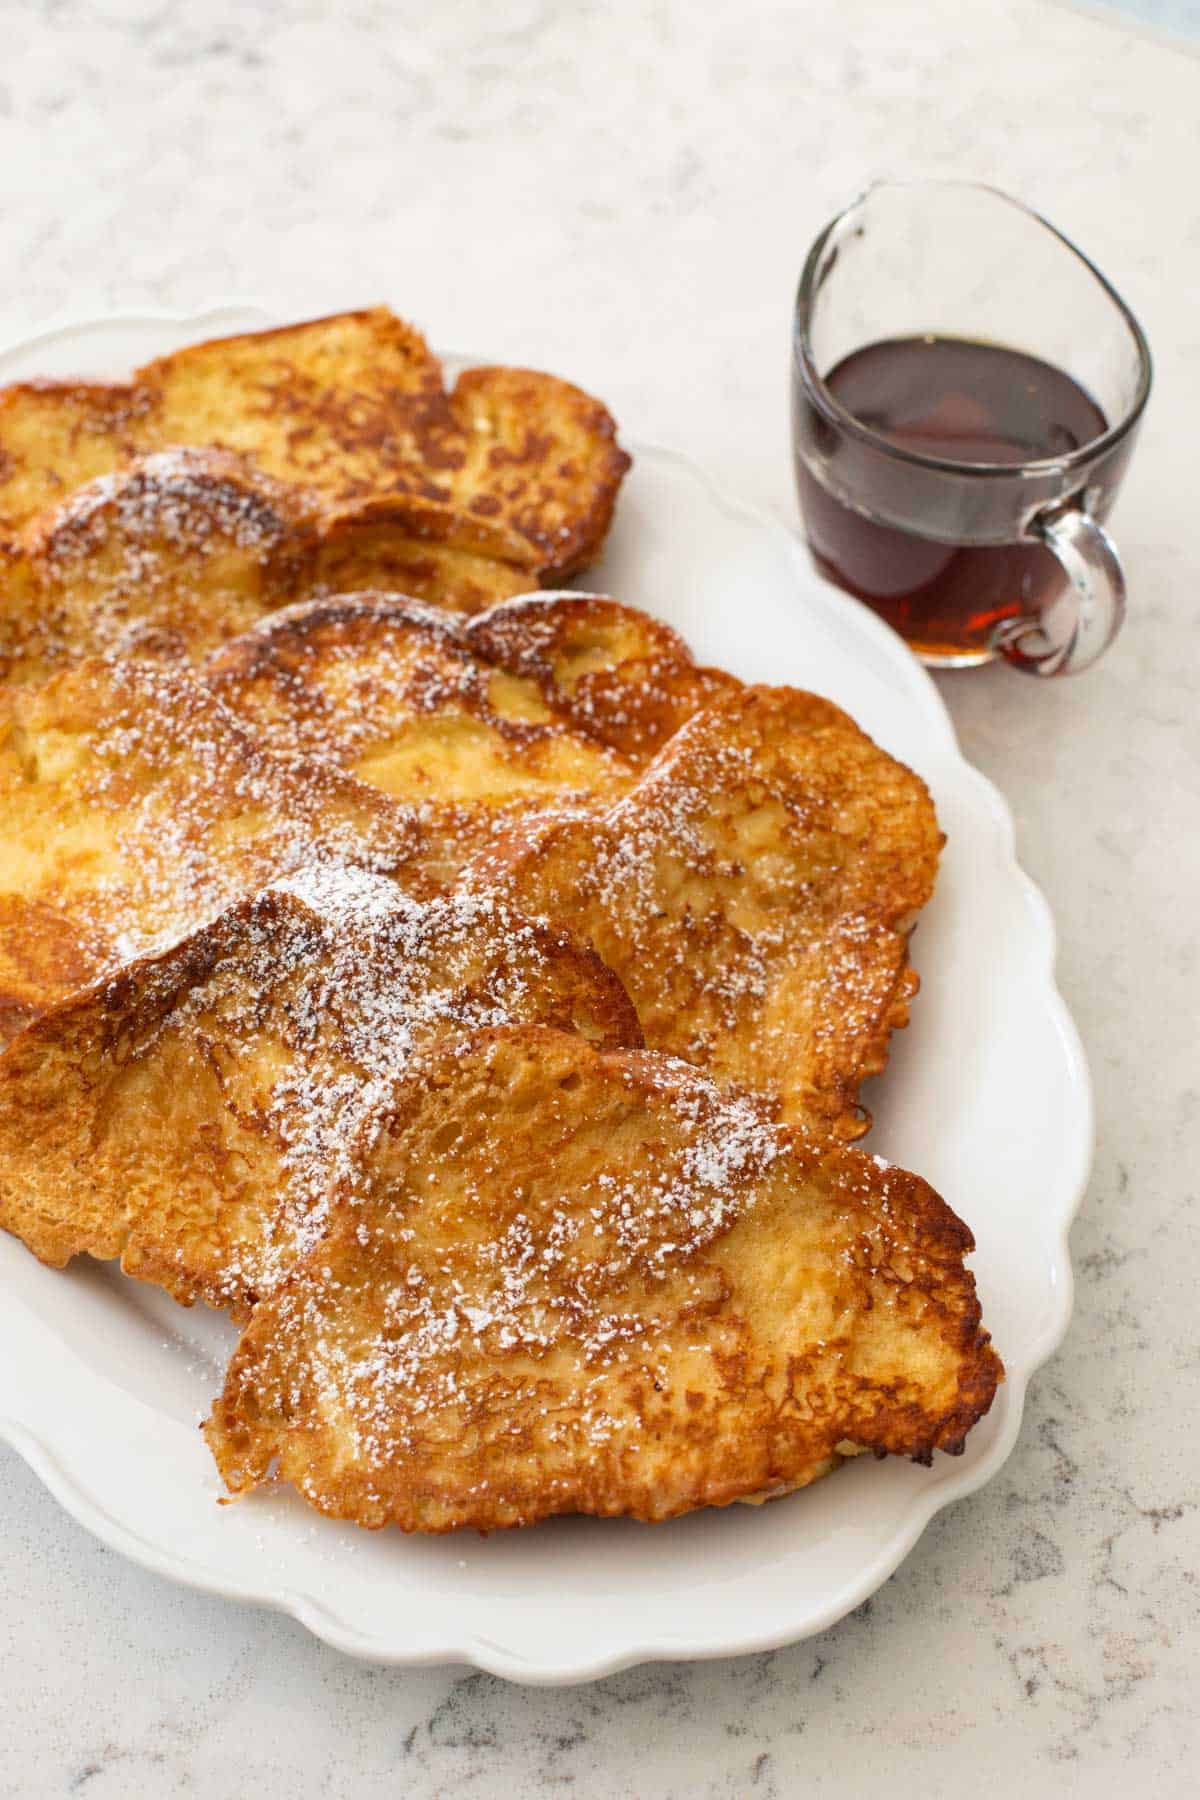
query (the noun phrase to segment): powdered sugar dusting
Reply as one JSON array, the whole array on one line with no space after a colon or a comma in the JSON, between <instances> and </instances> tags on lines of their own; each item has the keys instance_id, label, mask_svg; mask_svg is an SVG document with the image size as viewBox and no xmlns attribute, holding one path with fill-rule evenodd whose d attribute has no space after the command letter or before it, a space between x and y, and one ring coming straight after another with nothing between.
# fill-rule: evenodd
<instances>
[{"instance_id":1,"label":"powdered sugar dusting","mask_svg":"<svg viewBox=\"0 0 1200 1800\"><path fill-rule=\"evenodd\" d=\"M31 528L21 548L12 604L0 610L0 663L7 678L40 678L50 669L96 654L191 658L253 622L262 612L289 599L311 537L302 500L227 453L174 449L143 457L116 473L93 480Z\"/></svg>"},{"instance_id":2,"label":"powdered sugar dusting","mask_svg":"<svg viewBox=\"0 0 1200 1800\"><path fill-rule=\"evenodd\" d=\"M444 1430L446 1417L472 1405L472 1393L513 1371L514 1395L536 1389L538 1366L562 1352L578 1362L578 1379L562 1430L600 1446L631 1424L586 1403L587 1390L615 1367L646 1368L668 1353L654 1295L674 1284L668 1310L700 1301L712 1284L699 1259L755 1203L760 1184L782 1151L781 1140L756 1101L725 1096L695 1071L671 1059L633 1056L618 1070L595 1071L582 1054L582 1092L563 1106L552 1066L538 1092L546 1143L588 1143L587 1161L572 1160L569 1180L516 1144L511 1151L486 1128L484 1142L423 1162L425 1199L368 1185L360 1172L349 1189L358 1220L320 1268L314 1262L278 1308L274 1341L287 1366L313 1386L320 1414L351 1433L362 1469L381 1471ZM372 1270L373 1295L365 1300L357 1256ZM587 1117L593 1105L607 1122L589 1137ZM426 1159L430 1146L419 1124L408 1126ZM376 1324L365 1340L360 1329L364 1303ZM625 1085L628 1103L612 1111L613 1089ZM556 1432L546 1406L539 1429Z\"/></svg>"},{"instance_id":3,"label":"powdered sugar dusting","mask_svg":"<svg viewBox=\"0 0 1200 1800\"><path fill-rule=\"evenodd\" d=\"M552 1014L570 979L580 980L575 955L488 895L461 894L423 904L372 872L326 862L298 871L209 927L207 940L147 977L172 990L155 1031L139 1048L144 1058L169 1034L228 1068L223 1097L230 1114L265 1147L273 1177L261 1176L226 1231L223 1265L215 1277L237 1303L269 1291L325 1230L329 1193L370 1142L370 1126L415 1047L431 1038Z\"/></svg>"},{"instance_id":4,"label":"powdered sugar dusting","mask_svg":"<svg viewBox=\"0 0 1200 1800\"><path fill-rule=\"evenodd\" d=\"M854 1093L864 1074L882 1066L888 1031L904 1019L907 923L929 892L936 830L927 794L844 718L816 699L784 690L751 690L740 702L699 714L683 727L631 791L598 816L566 822L530 841L503 876L520 905L550 914L569 904L574 921L626 983L651 1047L686 1057L732 1081L775 1097L785 1117L819 1119L855 1131Z\"/></svg>"},{"instance_id":5,"label":"powdered sugar dusting","mask_svg":"<svg viewBox=\"0 0 1200 1800\"><path fill-rule=\"evenodd\" d=\"M42 691L18 694L13 704L17 730L35 785L22 783L5 796L11 842L29 834L41 881L26 880L25 899L62 915L95 956L97 974L110 962L163 947L209 919L232 899L307 863L350 861L382 872L404 868L421 844L420 821L414 813L326 769L299 769L262 753L204 687L183 672L154 665L94 661L67 673ZM58 860L43 849L48 821L65 832L85 833L90 855Z\"/></svg>"},{"instance_id":6,"label":"powdered sugar dusting","mask_svg":"<svg viewBox=\"0 0 1200 1800\"><path fill-rule=\"evenodd\" d=\"M244 551L263 554L275 547L293 527L298 504L292 495L228 455L174 447L146 455L130 467L88 483L54 516L41 540L50 561L106 548L115 536L123 553L128 545L130 575L140 566L136 559L165 551L204 556L216 541L224 539Z\"/></svg>"}]
</instances>

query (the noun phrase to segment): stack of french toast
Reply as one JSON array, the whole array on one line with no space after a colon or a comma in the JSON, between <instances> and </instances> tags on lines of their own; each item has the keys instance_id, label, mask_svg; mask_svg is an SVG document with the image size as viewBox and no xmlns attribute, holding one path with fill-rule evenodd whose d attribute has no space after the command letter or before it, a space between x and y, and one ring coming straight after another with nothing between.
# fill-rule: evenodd
<instances>
[{"instance_id":1,"label":"stack of french toast","mask_svg":"<svg viewBox=\"0 0 1200 1800\"><path fill-rule=\"evenodd\" d=\"M927 789L826 699L700 667L674 631L625 603L561 588L599 554L628 462L604 406L563 381L519 369L470 369L451 389L419 333L380 308L179 350L121 383L27 383L0 392L0 1039L0 1223L55 1268L84 1253L233 1316L244 1329L204 1431L228 1490L239 1494L277 1475L331 1516L424 1531L523 1525L564 1511L654 1519L799 1488L861 1451L917 1458L959 1449L1002 1378L966 1266L971 1233L923 1180L850 1147L867 1125L858 1088L880 1070L915 989L908 935L934 884L941 837Z\"/></svg>"}]
</instances>

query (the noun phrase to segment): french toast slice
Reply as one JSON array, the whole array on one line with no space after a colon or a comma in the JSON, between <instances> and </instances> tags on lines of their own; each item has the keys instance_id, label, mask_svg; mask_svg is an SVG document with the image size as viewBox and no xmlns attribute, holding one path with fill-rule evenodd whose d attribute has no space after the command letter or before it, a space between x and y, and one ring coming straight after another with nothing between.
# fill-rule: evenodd
<instances>
[{"instance_id":1,"label":"french toast slice","mask_svg":"<svg viewBox=\"0 0 1200 1800\"><path fill-rule=\"evenodd\" d=\"M0 541L13 543L38 515L61 504L77 488L113 471L145 449L159 447L151 438L152 397L140 385L78 381L31 380L0 387Z\"/></svg>"},{"instance_id":2,"label":"french toast slice","mask_svg":"<svg viewBox=\"0 0 1200 1800\"><path fill-rule=\"evenodd\" d=\"M199 926L234 898L315 859L347 861L387 872L418 871L426 832L412 812L328 767L287 762L259 748L204 685L179 669L95 658L65 670L40 686L0 686L0 1034L8 1034L62 995L100 975L115 962L160 947Z\"/></svg>"},{"instance_id":3,"label":"french toast slice","mask_svg":"<svg viewBox=\"0 0 1200 1800\"><path fill-rule=\"evenodd\" d=\"M457 612L476 610L527 588L536 577L528 547L513 535L422 500L368 503L326 516L312 491L271 480L243 458L219 450L176 450L151 453L81 487L63 505L33 521L18 543L0 548L0 680L39 681L71 661L102 653L193 662L279 608L346 585L398 590Z\"/></svg>"},{"instance_id":4,"label":"french toast slice","mask_svg":"<svg viewBox=\"0 0 1200 1800\"><path fill-rule=\"evenodd\" d=\"M311 597L365 590L387 591L432 603L456 613L473 614L537 585L540 564L531 546L512 531L437 503L407 497L363 501L327 514L322 519L311 583Z\"/></svg>"},{"instance_id":5,"label":"french toast slice","mask_svg":"<svg viewBox=\"0 0 1200 1800\"><path fill-rule=\"evenodd\" d=\"M549 1023L608 1047L641 1043L636 1018L620 984L589 950L488 900L459 896L427 903L412 901L383 876L327 865L308 869L235 905L172 948L123 966L115 975L46 1012L0 1055L0 1223L54 1267L81 1253L120 1260L125 1273L160 1284L185 1304L198 1299L239 1312L274 1287L323 1230L328 1186L385 1085L419 1046L441 1035L514 1021Z\"/></svg>"},{"instance_id":6,"label":"french toast slice","mask_svg":"<svg viewBox=\"0 0 1200 1800\"><path fill-rule=\"evenodd\" d=\"M388 492L412 493L433 500L449 500L441 473L458 462L457 433L447 405L440 365L419 331L381 306L185 346L146 365L134 373L134 386L148 394L147 427L156 444L208 444L239 451L276 479L300 484L341 505Z\"/></svg>"},{"instance_id":7,"label":"french toast slice","mask_svg":"<svg viewBox=\"0 0 1200 1800\"><path fill-rule=\"evenodd\" d=\"M639 766L649 761L682 724L701 708L740 690L742 683L723 671L698 665L686 643L671 627L642 611L604 595L546 591L527 593L494 606L464 623L466 642L478 655L537 686L549 708L569 714L575 729L594 736Z\"/></svg>"},{"instance_id":8,"label":"french toast slice","mask_svg":"<svg viewBox=\"0 0 1200 1800\"><path fill-rule=\"evenodd\" d=\"M602 812L535 822L480 857L476 871L523 911L555 917L588 941L622 978L640 1016L648 1046L683 1057L720 1079L770 1096L782 1119L857 1137L869 1122L857 1099L861 1080L885 1066L889 1033L905 1023L917 982L906 953L910 926L932 892L941 838L929 793L918 777L882 752L844 713L827 701L793 689L750 687L699 713L677 732L631 790Z\"/></svg>"},{"instance_id":9,"label":"french toast slice","mask_svg":"<svg viewBox=\"0 0 1200 1800\"><path fill-rule=\"evenodd\" d=\"M179 660L196 656L304 593L316 555L316 529L300 492L272 482L237 458L222 452L177 450L150 455L76 490L63 505L34 521L0 567L0 680L40 681L72 661L110 654Z\"/></svg>"},{"instance_id":10,"label":"french toast slice","mask_svg":"<svg viewBox=\"0 0 1200 1800\"><path fill-rule=\"evenodd\" d=\"M299 324L192 345L142 367L127 384L24 382L0 391L0 537L12 539L38 514L96 476L108 474L139 454L170 447L215 447L247 456L268 476L311 489L331 511L375 499L408 497L468 516L479 528L512 535L525 546L534 568L546 580L577 572L598 554L629 459L616 444L614 422L600 403L566 382L530 371L489 368L470 371L447 393L441 370L420 333L381 306Z\"/></svg>"},{"instance_id":11,"label":"french toast slice","mask_svg":"<svg viewBox=\"0 0 1200 1800\"><path fill-rule=\"evenodd\" d=\"M276 748L325 757L362 774L363 746L412 729L414 714L471 713L488 756L498 737L538 757L538 785L593 789L601 778L644 766L681 724L706 705L741 691L742 683L724 672L699 666L678 634L650 615L605 596L566 592L522 594L459 622L397 593L343 591L293 606L208 657L204 672L216 692ZM553 753L554 738L565 733L562 758Z\"/></svg>"},{"instance_id":12,"label":"french toast slice","mask_svg":"<svg viewBox=\"0 0 1200 1800\"><path fill-rule=\"evenodd\" d=\"M479 365L462 372L451 391L450 404L462 436L463 458L455 473L448 497L452 505L516 531L538 551L542 581L550 584L578 574L596 560L611 525L617 494L632 459L617 445L615 422L602 403L569 382L529 369Z\"/></svg>"},{"instance_id":13,"label":"french toast slice","mask_svg":"<svg viewBox=\"0 0 1200 1800\"><path fill-rule=\"evenodd\" d=\"M257 740L280 754L319 759L435 816L445 856L437 877L448 886L474 857L530 816L572 805L599 805L632 785L635 768L596 737L577 730L569 712L553 710L534 681L484 661L469 649L457 621L445 613L393 595L355 594L299 605L276 614L211 657L203 670L210 688Z\"/></svg>"},{"instance_id":14,"label":"french toast slice","mask_svg":"<svg viewBox=\"0 0 1200 1800\"><path fill-rule=\"evenodd\" d=\"M969 1230L921 1179L800 1131L774 1127L754 1100L731 1097L679 1061L648 1053L602 1052L556 1031L530 1026L482 1032L415 1057L379 1109L359 1161L334 1178L329 1234L250 1318L204 1432L229 1490L242 1494L277 1472L321 1512L367 1526L427 1532L523 1526L555 1514L625 1515L648 1521L804 1486L859 1449L929 1460L935 1450L958 1451L1003 1378L963 1257L974 1247Z\"/></svg>"}]
</instances>

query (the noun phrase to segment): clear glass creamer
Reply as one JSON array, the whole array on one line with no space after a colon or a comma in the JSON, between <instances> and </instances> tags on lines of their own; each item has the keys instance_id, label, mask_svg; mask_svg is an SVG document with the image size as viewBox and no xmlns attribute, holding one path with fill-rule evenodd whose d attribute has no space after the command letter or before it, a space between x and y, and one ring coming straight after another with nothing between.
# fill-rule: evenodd
<instances>
[{"instance_id":1,"label":"clear glass creamer","mask_svg":"<svg viewBox=\"0 0 1200 1800\"><path fill-rule=\"evenodd\" d=\"M968 667L1002 656L1026 672L1052 676L1084 669L1110 644L1124 616L1125 583L1117 552L1105 529L1151 388L1151 360L1144 332L1112 286L1066 238L1022 204L989 187L955 181L877 184L834 219L816 239L805 265L796 302L793 350L793 433L798 490L812 552L822 572L877 610L933 666Z\"/></svg>"}]
</instances>

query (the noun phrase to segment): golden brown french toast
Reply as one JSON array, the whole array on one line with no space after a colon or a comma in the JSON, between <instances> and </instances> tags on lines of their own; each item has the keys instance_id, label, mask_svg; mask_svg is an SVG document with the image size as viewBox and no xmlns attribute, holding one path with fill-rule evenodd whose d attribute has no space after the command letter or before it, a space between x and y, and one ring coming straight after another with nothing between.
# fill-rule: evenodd
<instances>
[{"instance_id":1,"label":"golden brown french toast","mask_svg":"<svg viewBox=\"0 0 1200 1800\"><path fill-rule=\"evenodd\" d=\"M0 1223L55 1267L82 1253L121 1260L124 1272L160 1284L185 1304L197 1299L243 1312L255 1297L270 1291L324 1228L328 1184L387 1083L421 1043L481 1026L531 1020L578 1032L603 1047L640 1044L636 1017L619 983L589 950L488 900L461 896L427 903L413 902L385 877L329 865L306 870L236 905L170 949L125 965L117 974L46 1012L0 1055Z\"/></svg>"},{"instance_id":2,"label":"golden brown french toast","mask_svg":"<svg viewBox=\"0 0 1200 1800\"><path fill-rule=\"evenodd\" d=\"M641 767L698 709L740 690L741 682L723 671L698 665L684 641L673 629L643 611L602 595L565 592L525 593L464 622L465 641L478 654L514 675L535 683L549 707L569 715L576 730L595 736Z\"/></svg>"},{"instance_id":3,"label":"golden brown french toast","mask_svg":"<svg viewBox=\"0 0 1200 1800\"><path fill-rule=\"evenodd\" d=\"M98 477L105 476L146 449L160 447L144 440L153 403L150 394L138 385L75 381L31 380L0 388L0 541L13 542L39 514L60 504L76 489Z\"/></svg>"},{"instance_id":4,"label":"golden brown french toast","mask_svg":"<svg viewBox=\"0 0 1200 1800\"><path fill-rule=\"evenodd\" d=\"M603 741L603 709L582 705L564 688L545 698L544 683L481 660L452 618L414 602L361 595L282 610L220 651L209 664L211 688L203 690L181 669L106 659L67 667L42 686L0 692L0 1031L8 1033L50 1001L98 975L119 956L138 954L191 929L232 898L294 865L314 848L390 868L423 895L446 890L481 852L535 813L606 802L632 785L636 769ZM125 545L122 508L164 522L162 568L146 543L142 622L130 632L144 646L181 625L174 574L196 560L191 549L175 559L169 548L175 520L190 540L187 506L193 474L172 499L168 473L157 471L150 500L120 477L112 494L79 520L81 576L66 583L73 595L104 588L103 549L113 534ZM227 529L211 537L212 599L225 583L230 614L260 598L265 584L292 569L288 519L257 496L252 507L232 468L220 477L209 467L200 509L215 519L211 482L228 478ZM75 542L64 524L59 560L67 567ZM612 631L612 654L628 640L624 628ZM338 776L331 763L361 778L365 787ZM390 807L370 785L409 805ZM610 622L630 611L605 602Z\"/></svg>"},{"instance_id":5,"label":"golden brown french toast","mask_svg":"<svg viewBox=\"0 0 1200 1800\"><path fill-rule=\"evenodd\" d=\"M455 611L477 610L528 587L535 578L527 546L501 531L463 518L444 507L413 500L361 505L326 517L312 492L271 480L241 457L215 450L172 450L141 457L77 490L62 506L32 522L19 542L0 550L0 680L42 680L66 663L102 653L192 662L280 607L347 584L396 589Z\"/></svg>"},{"instance_id":6,"label":"golden brown french toast","mask_svg":"<svg viewBox=\"0 0 1200 1800\"><path fill-rule=\"evenodd\" d=\"M234 456L214 451L169 451L138 459L115 475L99 478L78 489L62 506L34 521L0 568L0 680L39 681L71 662L102 653L175 659L194 657L304 593L316 555L316 532L300 492L271 482Z\"/></svg>"},{"instance_id":7,"label":"golden brown french toast","mask_svg":"<svg viewBox=\"0 0 1200 1800\"><path fill-rule=\"evenodd\" d=\"M511 530L431 502L410 497L360 502L322 516L311 580L311 596L369 590L392 592L436 604L456 613L473 614L536 585L540 566L530 545Z\"/></svg>"},{"instance_id":8,"label":"golden brown french toast","mask_svg":"<svg viewBox=\"0 0 1200 1800\"><path fill-rule=\"evenodd\" d=\"M432 500L449 500L439 474L456 466L455 428L445 397L440 365L417 330L382 306L203 342L170 353L135 371L133 387L148 395L146 433L158 444L204 444L229 448L253 459L267 474L314 489L335 503L371 498L385 492L411 493Z\"/></svg>"},{"instance_id":9,"label":"golden brown french toast","mask_svg":"<svg viewBox=\"0 0 1200 1800\"><path fill-rule=\"evenodd\" d=\"M330 768L286 762L259 748L204 685L179 669L96 658L73 666L39 687L0 687L0 1037L121 960L148 952L191 931L233 899L316 858L342 860L386 871L419 868L424 829L410 811Z\"/></svg>"},{"instance_id":10,"label":"golden brown french toast","mask_svg":"<svg viewBox=\"0 0 1200 1800\"><path fill-rule=\"evenodd\" d=\"M482 518L507 525L529 541L539 553L542 580L548 584L579 573L596 560L611 525L617 494L631 459L617 444L615 422L601 402L571 384L533 370L485 365L463 371L451 392L450 403L462 437L463 461L456 470L448 497L450 503Z\"/></svg>"},{"instance_id":11,"label":"golden brown french toast","mask_svg":"<svg viewBox=\"0 0 1200 1800\"><path fill-rule=\"evenodd\" d=\"M596 557L629 459L616 445L614 422L600 403L554 376L489 367L470 371L447 393L440 368L420 334L382 306L188 347L140 368L128 384L22 382L0 392L0 538L15 539L35 515L57 504L76 488L146 452L178 445L238 451L269 476L313 490L331 511L363 501L410 498L467 515L480 527L515 535L529 548L534 568L547 580L574 573Z\"/></svg>"},{"instance_id":12,"label":"golden brown french toast","mask_svg":"<svg viewBox=\"0 0 1200 1800\"><path fill-rule=\"evenodd\" d=\"M535 823L481 859L481 873L522 910L555 918L589 941L623 980L638 1011L649 1046L684 1057L720 1079L770 1096L784 1119L857 1137L867 1124L856 1097L861 1080L884 1067L889 1032L904 1024L916 980L908 964L907 933L932 891L941 839L930 796L918 777L883 753L836 706L788 688L747 688L699 713L679 730L631 790L603 812Z\"/></svg>"},{"instance_id":13,"label":"golden brown french toast","mask_svg":"<svg viewBox=\"0 0 1200 1800\"><path fill-rule=\"evenodd\" d=\"M228 1488L243 1493L277 1471L322 1512L368 1526L431 1532L523 1526L557 1513L628 1515L648 1521L804 1486L859 1449L929 1460L934 1450L958 1451L1002 1379L964 1260L972 1234L922 1180L858 1153L771 1123L755 1101L727 1096L694 1070L661 1055L597 1051L576 1038L531 1025L485 1032L415 1057L379 1109L361 1159L335 1177L329 1235L252 1314L204 1431Z\"/></svg>"},{"instance_id":14,"label":"golden brown french toast","mask_svg":"<svg viewBox=\"0 0 1200 1800\"><path fill-rule=\"evenodd\" d=\"M400 596L366 592L319 599L278 612L206 659L203 678L222 702L251 728L258 740L280 753L322 758L404 798L500 802L519 793L582 795L595 790L618 792L633 779L633 767L599 740L576 729L569 709L547 701L537 683L475 654L458 620L442 611Z\"/></svg>"},{"instance_id":15,"label":"golden brown french toast","mask_svg":"<svg viewBox=\"0 0 1200 1800\"><path fill-rule=\"evenodd\" d=\"M210 687L258 741L281 754L321 759L435 818L444 857L435 870L438 880L449 887L467 863L529 816L576 805L599 805L632 785L635 767L593 735L577 730L570 712L550 706L536 682L485 661L469 649L458 621L445 613L395 596L356 594L303 604L276 614L214 654L203 669Z\"/></svg>"},{"instance_id":16,"label":"golden brown french toast","mask_svg":"<svg viewBox=\"0 0 1200 1800\"><path fill-rule=\"evenodd\" d=\"M374 776L367 767L394 739L411 735L418 720L428 729L435 714L452 718L457 761L466 768L476 747L482 762L481 776L498 795L520 788L555 788L564 794L616 784L647 762L679 725L712 700L741 691L737 678L698 665L676 632L647 614L608 597L565 592L524 594L462 621L395 594L366 591L333 595L280 612L207 658L204 674L227 705L276 748L325 757L395 792L384 767ZM420 780L423 798L447 775L430 764ZM409 781L411 756L394 779ZM508 774L497 772L496 757L508 764ZM452 793L460 776L449 772Z\"/></svg>"}]
</instances>

